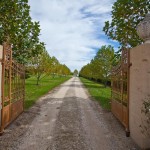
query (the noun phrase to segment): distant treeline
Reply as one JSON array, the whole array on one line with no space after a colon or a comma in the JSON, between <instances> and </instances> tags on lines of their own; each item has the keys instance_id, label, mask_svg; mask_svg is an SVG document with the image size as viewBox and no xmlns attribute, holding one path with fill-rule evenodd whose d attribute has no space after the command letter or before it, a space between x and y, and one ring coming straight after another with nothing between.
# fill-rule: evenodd
<instances>
[{"instance_id":1,"label":"distant treeline","mask_svg":"<svg viewBox=\"0 0 150 150\"><path fill-rule=\"evenodd\" d=\"M82 77L102 83L106 86L111 84L111 72L112 66L117 64L118 63L120 59L119 55L115 54L114 49L113 47L109 45L110 46L102 46L98 51L96 54L96 55L91 61L91 62L86 65L82 67L79 73L79 76Z\"/></svg>"}]
</instances>

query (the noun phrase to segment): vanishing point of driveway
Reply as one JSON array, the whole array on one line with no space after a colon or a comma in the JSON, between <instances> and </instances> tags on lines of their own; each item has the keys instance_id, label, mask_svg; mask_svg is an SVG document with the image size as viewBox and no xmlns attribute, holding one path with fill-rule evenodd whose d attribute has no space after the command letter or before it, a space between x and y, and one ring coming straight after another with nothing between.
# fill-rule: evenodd
<instances>
[{"instance_id":1,"label":"vanishing point of driveway","mask_svg":"<svg viewBox=\"0 0 150 150\"><path fill-rule=\"evenodd\" d=\"M59 87L50 92L39 100L33 107L26 111L21 115L6 129L4 135L0 137L0 150L137 150L139 149L135 144L129 136L128 139L125 135L124 129L120 123L116 119L111 112L102 109L97 102L91 100L87 91L77 77L73 77L68 81L63 84Z\"/></svg>"}]
</instances>

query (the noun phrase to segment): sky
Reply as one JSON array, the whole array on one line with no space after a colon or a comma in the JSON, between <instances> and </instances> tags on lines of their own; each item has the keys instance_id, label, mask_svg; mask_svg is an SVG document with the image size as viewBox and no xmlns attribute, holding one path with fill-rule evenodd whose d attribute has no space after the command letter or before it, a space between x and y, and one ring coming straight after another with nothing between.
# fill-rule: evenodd
<instances>
[{"instance_id":1,"label":"sky","mask_svg":"<svg viewBox=\"0 0 150 150\"><path fill-rule=\"evenodd\" d=\"M115 0L37 0L29 0L29 5L31 6L31 10L30 14L34 22L35 21L39 21L41 30L40 40L46 44L46 49L50 55L50 56L54 56L58 59L60 63L65 64L73 71L76 69L79 71L85 65L90 62L90 61L96 54L99 48L103 45L113 45L117 50L118 43L109 39L102 30L104 25L104 21L111 21L111 14L112 6Z\"/></svg>"}]
</instances>

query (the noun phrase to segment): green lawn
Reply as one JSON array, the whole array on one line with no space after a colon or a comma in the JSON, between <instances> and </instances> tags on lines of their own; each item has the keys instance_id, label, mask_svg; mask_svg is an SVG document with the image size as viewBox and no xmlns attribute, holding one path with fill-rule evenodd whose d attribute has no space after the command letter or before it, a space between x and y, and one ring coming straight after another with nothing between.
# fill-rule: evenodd
<instances>
[{"instance_id":1,"label":"green lawn","mask_svg":"<svg viewBox=\"0 0 150 150\"><path fill-rule=\"evenodd\" d=\"M99 102L102 107L108 110L110 110L110 103L111 93L111 89L110 87L106 87L105 89L104 85L88 80L84 78L80 78L80 79L88 90L90 94L93 98Z\"/></svg>"},{"instance_id":2,"label":"green lawn","mask_svg":"<svg viewBox=\"0 0 150 150\"><path fill-rule=\"evenodd\" d=\"M49 76L50 77L46 77L42 79L39 83L39 85L36 85L36 79L37 78L33 77L26 79L25 84L25 89L26 93L25 98L25 109L27 109L33 105L36 101L40 97L45 94L49 91L55 87L68 80L69 79L71 78L69 77L57 77L53 78Z\"/></svg>"}]
</instances>

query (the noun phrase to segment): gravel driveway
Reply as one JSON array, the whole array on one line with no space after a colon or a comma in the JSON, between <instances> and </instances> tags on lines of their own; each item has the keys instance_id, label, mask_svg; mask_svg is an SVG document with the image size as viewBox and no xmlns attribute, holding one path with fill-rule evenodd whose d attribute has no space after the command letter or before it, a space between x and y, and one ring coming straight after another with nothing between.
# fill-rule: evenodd
<instances>
[{"instance_id":1,"label":"gravel driveway","mask_svg":"<svg viewBox=\"0 0 150 150\"><path fill-rule=\"evenodd\" d=\"M130 137L125 136L124 128L112 114L111 112L102 109L97 102L90 99L89 95L78 78L74 77L57 88L50 92L39 100L33 107L26 111L21 115L6 129L4 134L0 138L0 150L140 150Z\"/></svg>"}]
</instances>

